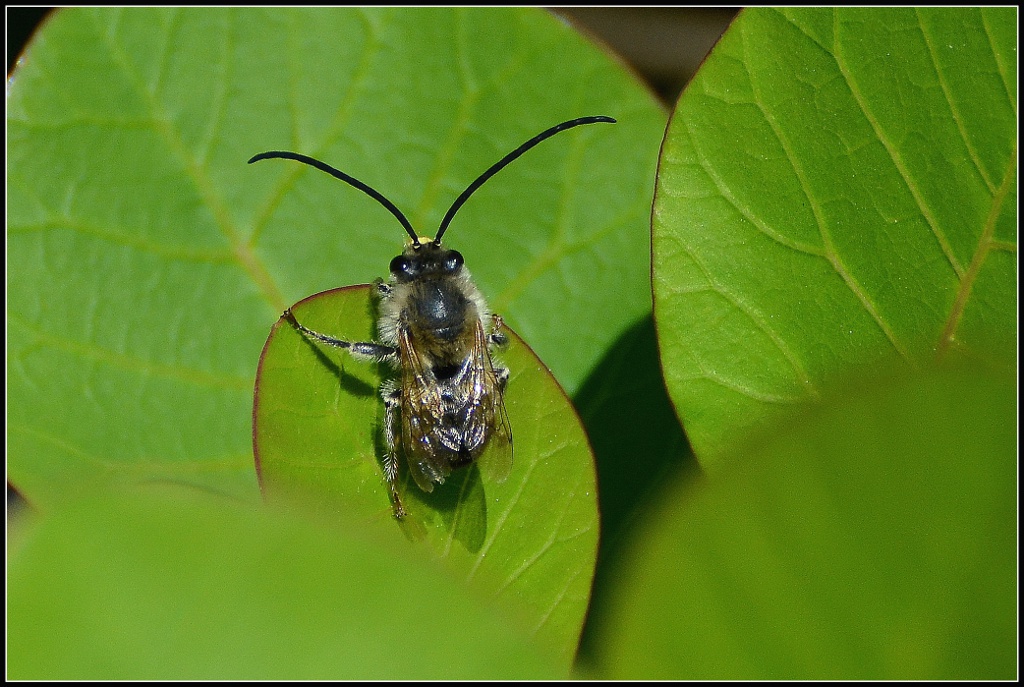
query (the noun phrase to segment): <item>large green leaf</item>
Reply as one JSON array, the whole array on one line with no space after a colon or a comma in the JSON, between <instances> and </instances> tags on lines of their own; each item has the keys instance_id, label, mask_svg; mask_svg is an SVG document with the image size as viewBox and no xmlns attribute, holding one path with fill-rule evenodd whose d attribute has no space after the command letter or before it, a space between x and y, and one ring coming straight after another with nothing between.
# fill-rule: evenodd
<instances>
[{"instance_id":1,"label":"large green leaf","mask_svg":"<svg viewBox=\"0 0 1024 687\"><path fill-rule=\"evenodd\" d=\"M598 657L606 677L626 679L1011 679L1016 675L1017 636L1016 392L1012 378L994 378L975 367L904 378L865 378L819 406L809 405L781 428L741 451L712 479L672 487L652 510L616 577L619 583L608 621L601 626Z\"/></svg>"},{"instance_id":2,"label":"large green leaf","mask_svg":"<svg viewBox=\"0 0 1024 687\"><path fill-rule=\"evenodd\" d=\"M567 668L574 656L588 603L598 541L597 494L593 458L572 405L541 363L512 331L499 359L511 371L504 399L514 439L513 472L501 483L490 481L476 465L456 471L428 495L420 490L401 467L399 488L408 514L400 524L393 521L382 469L382 405L379 394L380 371L343 351L315 345L282 318L267 341L258 373L254 436L262 489L271 502L303 502L311 507L392 524L392 531L423 542L432 556L442 558L453 572L518 611L539 644L548 648ZM375 330L369 287L337 289L305 299L292 309L297 321L316 331L350 340L368 340Z\"/></svg>"},{"instance_id":3,"label":"large green leaf","mask_svg":"<svg viewBox=\"0 0 1024 687\"><path fill-rule=\"evenodd\" d=\"M981 359L1007 369L1016 364L1016 8L851 9L747 10L732 24L679 101L663 149L653 223L655 313L667 385L702 465L713 469L753 430L767 427L793 403L820 396L832 378L855 366L895 357L913 366L948 357Z\"/></svg>"},{"instance_id":4,"label":"large green leaf","mask_svg":"<svg viewBox=\"0 0 1024 687\"><path fill-rule=\"evenodd\" d=\"M531 151L480 189L458 215L445 239L460 250L494 308L530 343L572 393L611 343L649 310L647 221L664 114L633 77L558 19L535 9L104 9L58 10L31 44L8 87L8 281L9 477L29 501L44 506L101 482L167 478L249 498L257 496L250 444L251 392L260 347L284 307L314 292L383 276L404 235L392 216L370 199L314 169L285 161L245 166L250 155L283 148L317 156L373 185L403 209L422 232L430 234L451 202L480 172L526 139L557 122L583 115L608 114L621 122L569 131Z\"/></svg>"},{"instance_id":5,"label":"large green leaf","mask_svg":"<svg viewBox=\"0 0 1024 687\"><path fill-rule=\"evenodd\" d=\"M501 605L472 593L446 573L385 538L376 526L351 520L346 527L312 525L308 519L258 511L226 501L166 487L123 495L106 495L59 509L28 528L10 557L8 571L8 678L41 680L322 679L495 679L554 678L565 673L534 647L512 613L502 613Z\"/></svg>"}]
</instances>

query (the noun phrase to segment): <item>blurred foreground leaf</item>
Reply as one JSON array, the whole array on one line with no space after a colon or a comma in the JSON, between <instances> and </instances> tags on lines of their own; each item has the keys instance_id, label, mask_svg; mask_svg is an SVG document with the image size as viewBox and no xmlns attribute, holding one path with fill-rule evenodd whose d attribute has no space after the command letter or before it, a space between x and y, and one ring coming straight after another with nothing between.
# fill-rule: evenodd
<instances>
[{"instance_id":1,"label":"blurred foreground leaf","mask_svg":"<svg viewBox=\"0 0 1024 687\"><path fill-rule=\"evenodd\" d=\"M184 680L225 679L514 679L551 677L560 675L531 645L514 621L439 570L382 541L376 528L324 528L278 513L261 512L175 489L147 489L144 494L88 500L43 518L28 531L8 565L8 677L16 679Z\"/></svg>"},{"instance_id":2,"label":"blurred foreground leaf","mask_svg":"<svg viewBox=\"0 0 1024 687\"><path fill-rule=\"evenodd\" d=\"M1011 379L994 379L972 368L903 378L865 380L846 395L809 407L790 421L784 431L744 450L716 479L669 490L648 515L647 528L617 572L621 584L602 635L600 659L609 678L634 679L1013 679L1016 672L1016 391Z\"/></svg>"}]
</instances>

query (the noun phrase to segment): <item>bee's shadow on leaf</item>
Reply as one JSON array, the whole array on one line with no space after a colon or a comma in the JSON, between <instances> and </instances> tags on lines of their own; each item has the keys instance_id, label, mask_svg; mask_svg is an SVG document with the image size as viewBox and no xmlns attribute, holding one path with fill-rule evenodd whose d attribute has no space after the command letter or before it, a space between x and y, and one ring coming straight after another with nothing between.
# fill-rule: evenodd
<instances>
[{"instance_id":1,"label":"bee's shadow on leaf","mask_svg":"<svg viewBox=\"0 0 1024 687\"><path fill-rule=\"evenodd\" d=\"M405 486L403 494L404 502L418 501L422 507L411 509L407 518L424 518L423 526L429 527L431 519L437 522L448 538L458 542L470 553L478 553L485 539L487 530L487 503L483 481L476 463L454 471L444 483L435 485L432 492L423 492L408 476L403 459L401 466L400 480ZM378 437L378 444L383 441Z\"/></svg>"},{"instance_id":2,"label":"bee's shadow on leaf","mask_svg":"<svg viewBox=\"0 0 1024 687\"><path fill-rule=\"evenodd\" d=\"M312 340L293 327L304 343L313 353L317 359L337 380L342 390L355 396L364 397L372 396L377 394L377 389L372 385L347 372L344 366L325 352L323 346ZM339 351L340 356L350 357L348 353ZM378 373L383 373L382 366L377 365ZM365 367L366 363L356 362ZM286 323L287 327L291 325Z\"/></svg>"},{"instance_id":3,"label":"bee's shadow on leaf","mask_svg":"<svg viewBox=\"0 0 1024 687\"><path fill-rule=\"evenodd\" d=\"M478 553L483 543L487 529L487 501L479 467L475 463L452 474L445 484L436 486L432 493L425 495L424 501L436 509L449 535L464 546L470 553Z\"/></svg>"}]
</instances>

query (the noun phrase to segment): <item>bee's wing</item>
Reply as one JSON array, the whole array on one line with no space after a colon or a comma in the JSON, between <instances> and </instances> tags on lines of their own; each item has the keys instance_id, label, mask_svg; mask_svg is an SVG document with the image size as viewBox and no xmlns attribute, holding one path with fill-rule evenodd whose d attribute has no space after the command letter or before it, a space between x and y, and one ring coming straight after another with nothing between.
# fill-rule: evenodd
<instances>
[{"instance_id":1,"label":"bee's wing","mask_svg":"<svg viewBox=\"0 0 1024 687\"><path fill-rule=\"evenodd\" d=\"M442 405L439 389L429 381L420 356L411 342L407 331L399 329L399 351L402 373L401 404L402 443L410 473L420 488L426 492L433 492L434 483L443 483L451 471L451 465L441 449L435 430L436 418Z\"/></svg>"},{"instance_id":2,"label":"bee's wing","mask_svg":"<svg viewBox=\"0 0 1024 687\"><path fill-rule=\"evenodd\" d=\"M473 352L474 361L472 368L476 377L473 381L473 388L479 390L480 409L476 420L487 427L482 427L483 431L490 431L490 437L486 446L477 461L483 476L492 481L503 482L511 471L513 459L513 447L511 427L503 401L503 393L494 370L482 324L478 322Z\"/></svg>"}]
</instances>

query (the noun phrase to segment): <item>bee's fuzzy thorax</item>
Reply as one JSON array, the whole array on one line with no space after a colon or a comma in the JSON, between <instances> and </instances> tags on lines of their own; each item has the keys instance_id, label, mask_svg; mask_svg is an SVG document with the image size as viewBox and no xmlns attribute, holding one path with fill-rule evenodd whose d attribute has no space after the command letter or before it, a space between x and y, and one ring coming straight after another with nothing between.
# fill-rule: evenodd
<instances>
[{"instance_id":1,"label":"bee's fuzzy thorax","mask_svg":"<svg viewBox=\"0 0 1024 687\"><path fill-rule=\"evenodd\" d=\"M391 277L388 294L382 297L379 306L378 334L382 342L397 346L399 330L406 329L416 342L428 366L449 366L464 358L474 345L474 332L479 323L489 333L491 316L484 297L473 281L468 270L463 265L453 274L426 277L406 282Z\"/></svg>"}]
</instances>

